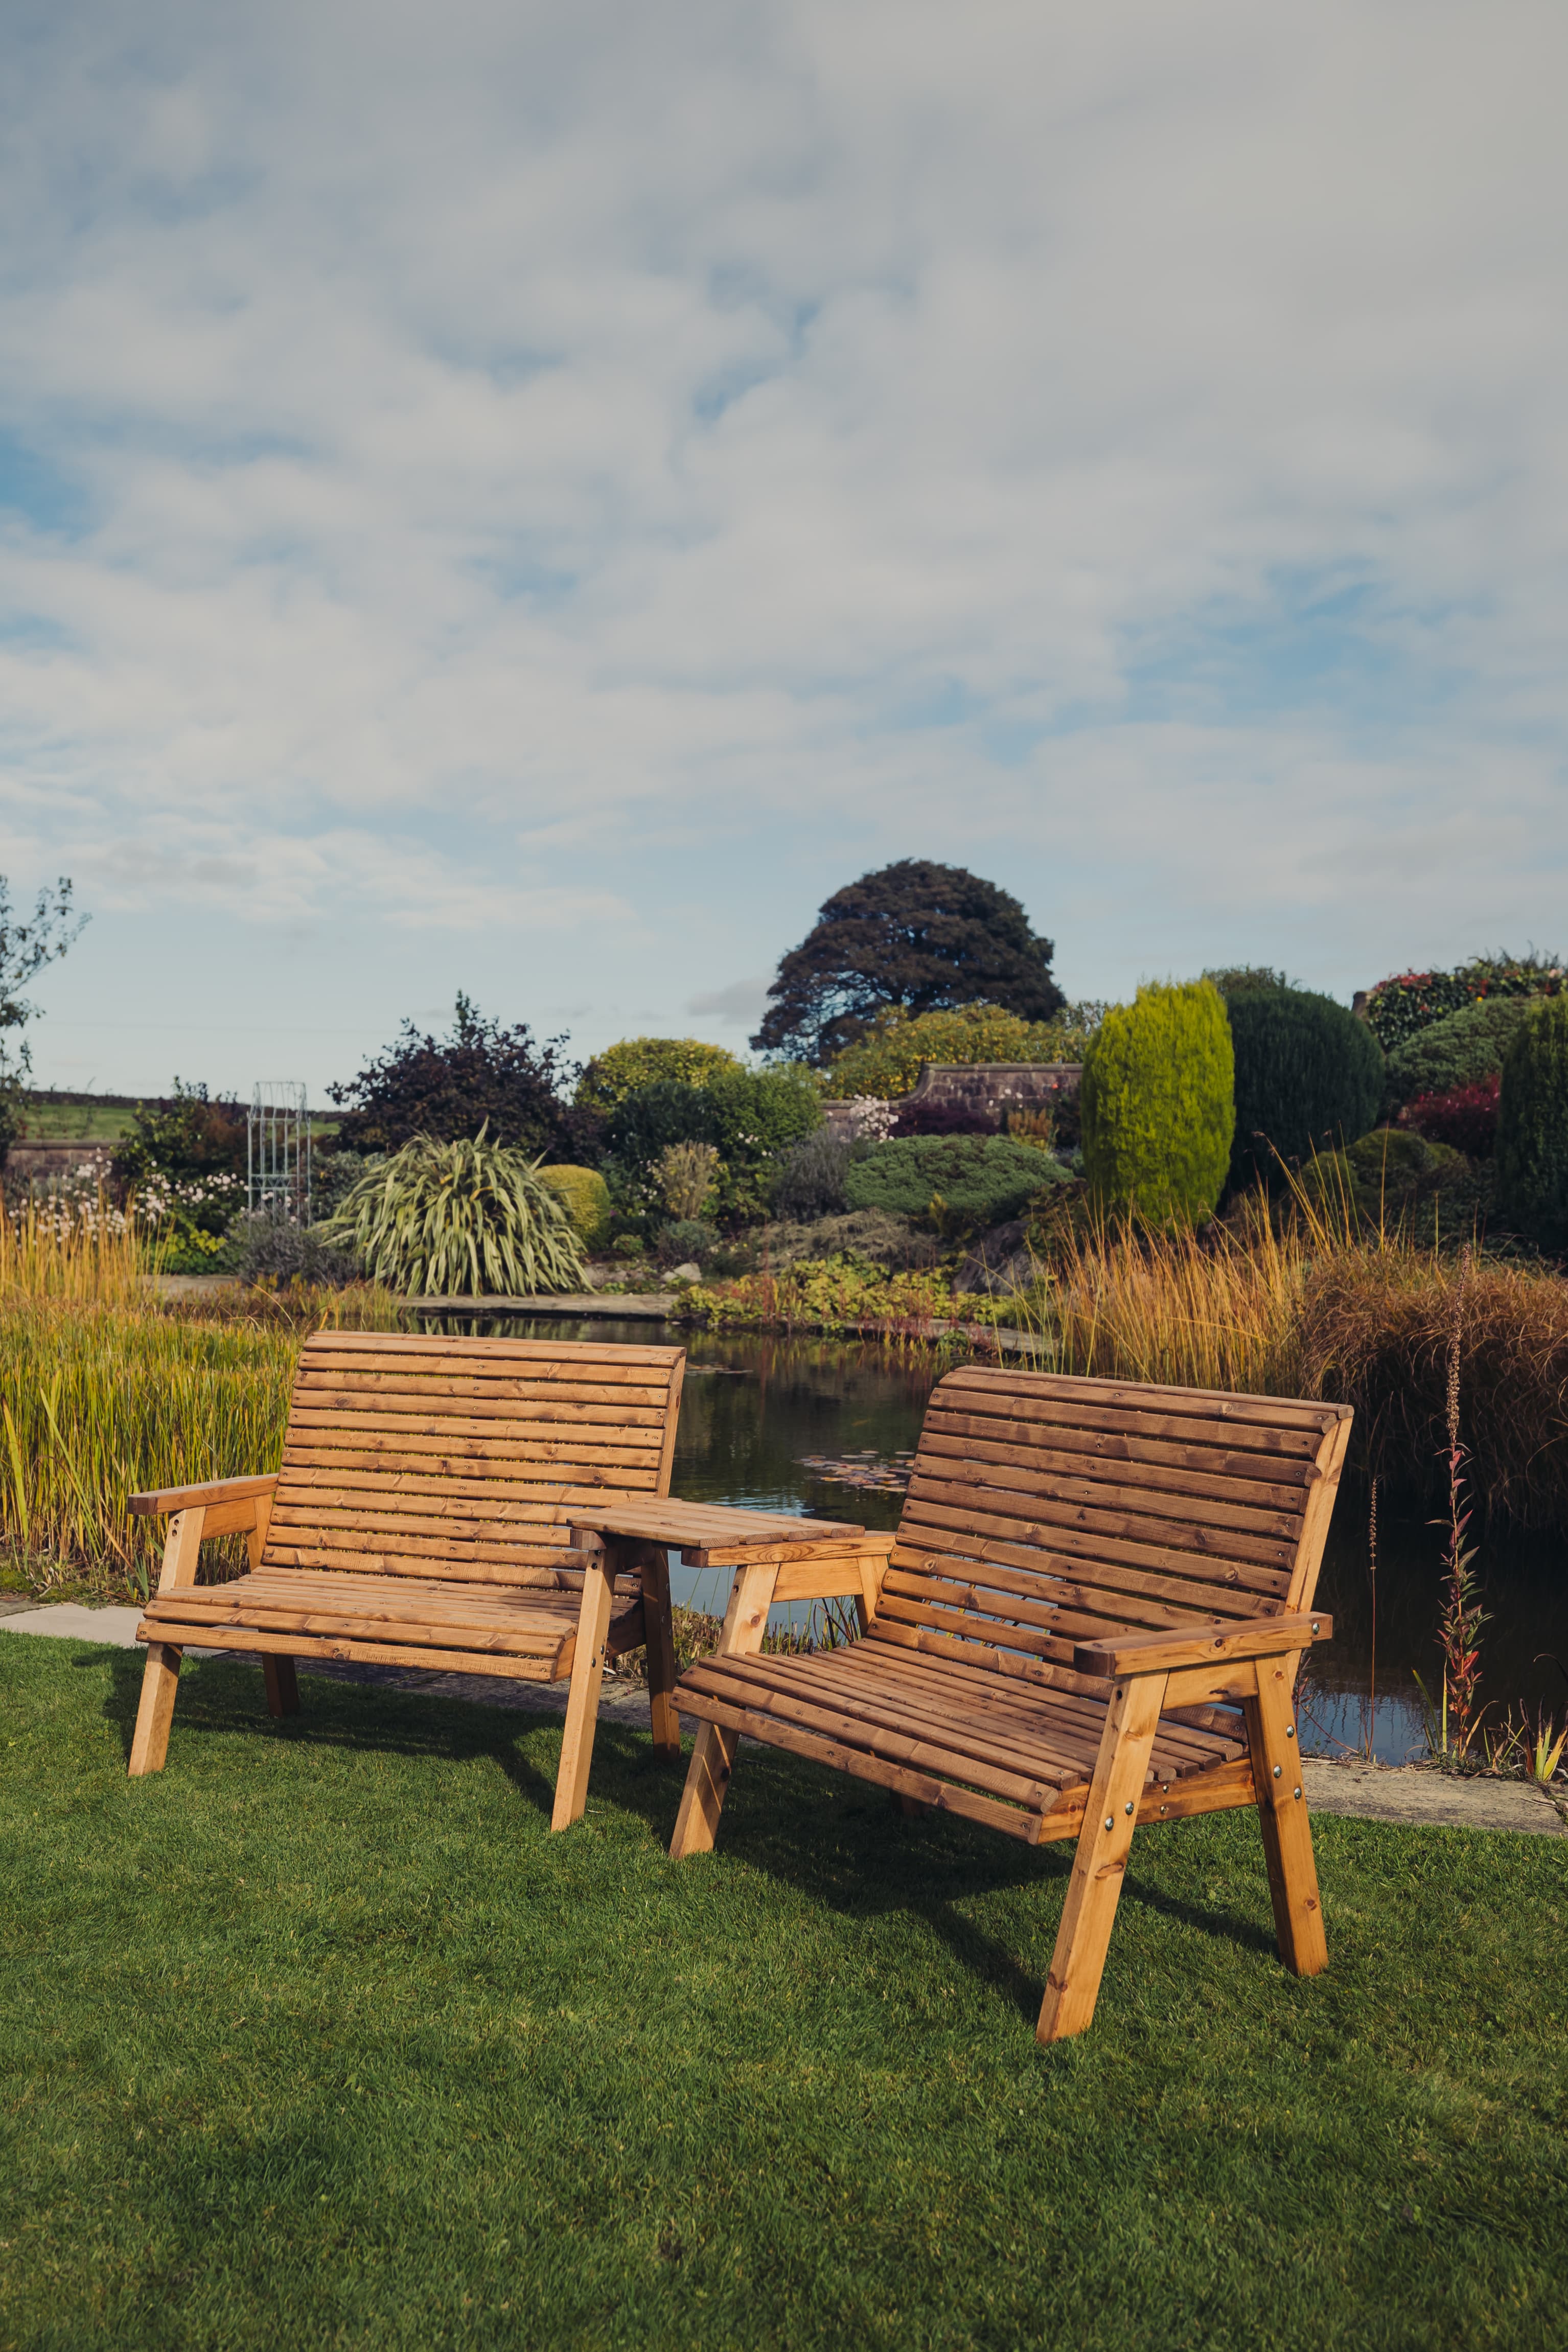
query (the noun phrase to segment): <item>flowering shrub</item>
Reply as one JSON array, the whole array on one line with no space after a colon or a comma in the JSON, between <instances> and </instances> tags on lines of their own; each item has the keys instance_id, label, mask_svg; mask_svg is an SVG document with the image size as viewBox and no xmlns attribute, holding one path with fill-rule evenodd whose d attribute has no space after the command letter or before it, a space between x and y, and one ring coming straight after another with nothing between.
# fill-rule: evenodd
<instances>
[{"instance_id":1,"label":"flowering shrub","mask_svg":"<svg viewBox=\"0 0 1568 2352\"><path fill-rule=\"evenodd\" d=\"M1431 1141L1446 1144L1473 1159L1489 1156L1495 1144L1500 1087L1500 1076L1495 1073L1481 1080L1441 1093L1422 1095L1402 1107L1397 1123Z\"/></svg>"},{"instance_id":2,"label":"flowering shrub","mask_svg":"<svg viewBox=\"0 0 1568 2352\"><path fill-rule=\"evenodd\" d=\"M1409 1037L1469 1003L1492 995L1556 995L1565 975L1560 958L1532 956L1522 959L1477 957L1453 971L1406 972L1387 978L1367 993L1364 1016L1386 1053L1391 1053Z\"/></svg>"}]
</instances>

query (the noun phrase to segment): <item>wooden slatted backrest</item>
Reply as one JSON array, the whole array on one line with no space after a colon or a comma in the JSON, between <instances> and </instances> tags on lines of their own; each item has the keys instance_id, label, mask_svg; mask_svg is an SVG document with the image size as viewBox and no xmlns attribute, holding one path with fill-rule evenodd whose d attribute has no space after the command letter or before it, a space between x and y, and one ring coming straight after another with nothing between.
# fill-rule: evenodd
<instances>
[{"instance_id":1,"label":"wooden slatted backrest","mask_svg":"<svg viewBox=\"0 0 1568 2352\"><path fill-rule=\"evenodd\" d=\"M874 1631L906 1646L934 1648L1075 1688L1100 1688L1070 1670L1075 1643L1111 1633L1310 1609L1352 1419L1349 1407L975 1367L951 1372L932 1391Z\"/></svg>"},{"instance_id":2,"label":"wooden slatted backrest","mask_svg":"<svg viewBox=\"0 0 1568 2352\"><path fill-rule=\"evenodd\" d=\"M329 1569L519 1584L556 1583L574 1556L567 1548L571 1507L611 1490L668 1495L685 1355L679 1348L323 1331L306 1342L295 1386L264 1556L266 1568Z\"/></svg>"}]
</instances>

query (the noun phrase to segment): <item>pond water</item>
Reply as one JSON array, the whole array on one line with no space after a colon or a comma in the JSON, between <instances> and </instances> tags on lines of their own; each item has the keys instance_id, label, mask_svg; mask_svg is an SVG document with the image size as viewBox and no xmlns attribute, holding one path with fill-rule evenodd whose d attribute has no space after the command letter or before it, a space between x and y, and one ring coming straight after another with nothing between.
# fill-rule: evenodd
<instances>
[{"instance_id":1,"label":"pond water","mask_svg":"<svg viewBox=\"0 0 1568 2352\"><path fill-rule=\"evenodd\" d=\"M811 1338L667 1333L654 1322L444 1319L446 1329L646 1345L679 1337L689 1350L671 1487L683 1499L726 1502L894 1528L902 1504L896 1472L917 1444L927 1397L943 1368L930 1352ZM1335 1637L1310 1654L1311 1700L1302 1709L1309 1747L1326 1752L1370 1746L1384 1761L1401 1762L1423 1747L1421 1713L1413 1669L1436 1688L1441 1529L1381 1510L1375 1596L1368 1561L1368 1494L1347 1483L1339 1494L1317 1600L1335 1618ZM1492 1535L1479 1526L1477 1565L1491 1620L1482 1633L1482 1693L1500 1717L1511 1704L1543 1704L1561 1717L1568 1705L1568 1577L1562 1538ZM728 1573L674 1570L674 1598L689 1605L721 1611Z\"/></svg>"}]
</instances>

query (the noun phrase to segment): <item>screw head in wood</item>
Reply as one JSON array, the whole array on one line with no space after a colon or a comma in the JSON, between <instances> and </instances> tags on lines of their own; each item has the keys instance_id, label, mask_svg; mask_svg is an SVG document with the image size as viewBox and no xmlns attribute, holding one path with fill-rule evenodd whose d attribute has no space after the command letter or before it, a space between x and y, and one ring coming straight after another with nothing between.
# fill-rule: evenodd
<instances>
[{"instance_id":1,"label":"screw head in wood","mask_svg":"<svg viewBox=\"0 0 1568 2352\"><path fill-rule=\"evenodd\" d=\"M1293 1725L1289 1725L1286 1728L1285 1736L1288 1740L1295 1738L1295 1728Z\"/></svg>"},{"instance_id":2,"label":"screw head in wood","mask_svg":"<svg viewBox=\"0 0 1568 2352\"><path fill-rule=\"evenodd\" d=\"M1124 1808L1125 1813L1129 1816L1132 1815L1134 1809L1133 1802L1130 1801L1126 1803Z\"/></svg>"},{"instance_id":3,"label":"screw head in wood","mask_svg":"<svg viewBox=\"0 0 1568 2352\"><path fill-rule=\"evenodd\" d=\"M1318 1621L1313 1621L1311 1626L1311 1632L1316 1636L1320 1631L1320 1624Z\"/></svg>"},{"instance_id":4,"label":"screw head in wood","mask_svg":"<svg viewBox=\"0 0 1568 2352\"><path fill-rule=\"evenodd\" d=\"M1278 1778L1281 1777L1282 1771L1282 1767L1278 1764L1273 1768L1273 1777Z\"/></svg>"},{"instance_id":5,"label":"screw head in wood","mask_svg":"<svg viewBox=\"0 0 1568 2352\"><path fill-rule=\"evenodd\" d=\"M1293 1795L1297 1801L1300 1800L1302 1793L1301 1788L1298 1785L1293 1791Z\"/></svg>"},{"instance_id":6,"label":"screw head in wood","mask_svg":"<svg viewBox=\"0 0 1568 2352\"><path fill-rule=\"evenodd\" d=\"M1104 1827L1108 1832L1113 1829L1113 1818L1109 1816L1105 1818Z\"/></svg>"}]
</instances>

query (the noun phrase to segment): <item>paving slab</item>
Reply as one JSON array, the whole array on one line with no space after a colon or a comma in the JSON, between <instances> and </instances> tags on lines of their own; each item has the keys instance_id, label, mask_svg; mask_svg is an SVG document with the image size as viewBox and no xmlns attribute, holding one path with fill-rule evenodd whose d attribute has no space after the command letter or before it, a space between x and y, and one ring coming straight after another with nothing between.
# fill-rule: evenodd
<instances>
[{"instance_id":1,"label":"paving slab","mask_svg":"<svg viewBox=\"0 0 1568 2352\"><path fill-rule=\"evenodd\" d=\"M1528 1834L1563 1835L1566 1828L1559 1805L1538 1786L1521 1780L1456 1775L1420 1766L1388 1767L1360 1760L1316 1759L1303 1759L1308 1805L1315 1811L1415 1825L1509 1830Z\"/></svg>"}]
</instances>

